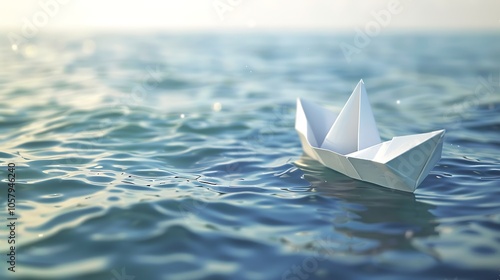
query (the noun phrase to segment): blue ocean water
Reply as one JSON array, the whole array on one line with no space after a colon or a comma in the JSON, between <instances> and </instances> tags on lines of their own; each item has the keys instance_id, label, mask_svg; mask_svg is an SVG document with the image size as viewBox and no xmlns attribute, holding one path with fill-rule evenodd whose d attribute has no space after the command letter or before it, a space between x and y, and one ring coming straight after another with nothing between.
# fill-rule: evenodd
<instances>
[{"instance_id":1,"label":"blue ocean water","mask_svg":"<svg viewBox=\"0 0 500 280\"><path fill-rule=\"evenodd\" d=\"M0 153L2 186L0 194L2 224L7 224L7 164L16 164L16 273L8 271L8 227L2 227L0 279L450 279L499 279L500 270L500 34L396 34L376 37L346 58L339 44L355 44L350 34L157 34L41 34L13 50L5 35L0 37ZM354 180L326 168L304 155L294 128L295 98L303 97L339 112L359 79L364 80L383 141L395 136L447 129L442 159L413 195Z\"/></svg>"}]
</instances>

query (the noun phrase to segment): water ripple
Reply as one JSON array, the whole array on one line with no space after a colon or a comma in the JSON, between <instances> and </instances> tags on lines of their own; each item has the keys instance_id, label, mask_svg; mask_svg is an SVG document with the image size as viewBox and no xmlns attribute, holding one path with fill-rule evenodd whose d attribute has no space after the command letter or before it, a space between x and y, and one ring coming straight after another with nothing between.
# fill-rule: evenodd
<instances>
[{"instance_id":1,"label":"water ripple","mask_svg":"<svg viewBox=\"0 0 500 280\"><path fill-rule=\"evenodd\" d=\"M96 34L84 39L79 35L57 38L40 36L32 42L43 55L30 57L12 51L4 36L0 37L2 60L0 98L1 164L16 163L18 233L19 279L112 279L124 272L139 279L471 279L497 279L500 266L500 205L499 116L498 71L492 62L500 60L500 41L496 35L441 36L425 35L380 36L348 64L337 45L349 39L342 34L269 36L248 34L237 40L228 35L138 35ZM359 78L364 78L382 138L447 128L442 159L413 195L387 189L343 176L304 156L294 129L295 97L306 97L339 112ZM151 69L158 75L145 91L137 92ZM84 40L92 40L97 49L91 55L80 53ZM0 192L0 206L7 208L6 192ZM488 91L475 91L486 82ZM11 277L3 269L0 278Z\"/></svg>"}]
</instances>

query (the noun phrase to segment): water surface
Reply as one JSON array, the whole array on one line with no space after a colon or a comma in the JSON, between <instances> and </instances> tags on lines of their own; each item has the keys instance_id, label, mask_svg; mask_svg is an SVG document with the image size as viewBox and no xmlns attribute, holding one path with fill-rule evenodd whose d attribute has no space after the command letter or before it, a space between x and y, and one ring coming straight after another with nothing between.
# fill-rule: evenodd
<instances>
[{"instance_id":1,"label":"water surface","mask_svg":"<svg viewBox=\"0 0 500 280\"><path fill-rule=\"evenodd\" d=\"M495 279L500 278L500 67L500 36L488 34L463 35L413 34L376 37L348 62L338 44L354 40L350 35L322 34L225 34L130 34L56 35L44 34L13 51L7 38L0 43L0 115L2 182L7 183L7 163L16 163L17 185L17 272L8 272L4 260L0 276L4 279L125 279L127 275L140 279ZM382 138L447 129L442 159L413 195L354 180L326 168L303 155L294 127L295 98L305 97L338 112L360 78L364 80ZM0 193L1 219L6 222L6 188ZM6 238L2 238L1 253L6 254Z\"/></svg>"}]
</instances>

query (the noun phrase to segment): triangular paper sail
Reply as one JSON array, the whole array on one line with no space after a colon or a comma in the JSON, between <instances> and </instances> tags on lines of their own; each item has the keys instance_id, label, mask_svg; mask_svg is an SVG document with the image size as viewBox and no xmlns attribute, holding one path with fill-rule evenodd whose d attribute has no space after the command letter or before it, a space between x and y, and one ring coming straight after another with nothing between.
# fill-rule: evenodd
<instances>
[{"instance_id":1,"label":"triangular paper sail","mask_svg":"<svg viewBox=\"0 0 500 280\"><path fill-rule=\"evenodd\" d=\"M441 156L443 142L444 130L440 130L427 133L396 137L389 141L381 142L374 117L367 96L362 79L358 84L338 116L313 103L298 99L297 104L296 127L305 153L328 167L353 178L365 181L386 187L409 192L413 192L437 163Z\"/></svg>"},{"instance_id":2,"label":"triangular paper sail","mask_svg":"<svg viewBox=\"0 0 500 280\"><path fill-rule=\"evenodd\" d=\"M297 110L297 114L302 114L296 116L297 121L297 125L303 127L303 129L307 131L308 138L317 146L321 146L324 138L337 117L337 114L323 108L318 108L318 106L313 103L303 100L298 100L297 106L301 108ZM318 121L312 122L306 121L309 118Z\"/></svg>"},{"instance_id":3,"label":"triangular paper sail","mask_svg":"<svg viewBox=\"0 0 500 280\"><path fill-rule=\"evenodd\" d=\"M335 122L329 131L323 143L320 147L337 152L341 154L345 154L364 149L377 144L381 142L376 123L367 96L363 81L361 80L357 85Z\"/></svg>"}]
</instances>

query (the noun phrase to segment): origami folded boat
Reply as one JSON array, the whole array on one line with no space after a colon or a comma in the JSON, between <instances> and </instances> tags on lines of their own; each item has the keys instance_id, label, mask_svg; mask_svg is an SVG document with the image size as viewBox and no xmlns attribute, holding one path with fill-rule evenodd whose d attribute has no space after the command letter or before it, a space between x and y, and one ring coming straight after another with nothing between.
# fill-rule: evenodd
<instances>
[{"instance_id":1,"label":"origami folded boat","mask_svg":"<svg viewBox=\"0 0 500 280\"><path fill-rule=\"evenodd\" d=\"M357 85L344 107L338 115L313 103L301 99L297 99L297 107L295 128L299 135L304 152L327 167L344 174L352 178L376 184L385 187L412 193L425 178L441 157L445 129L426 133L395 137L388 141L382 142L380 137L362 79Z\"/></svg>"}]
</instances>

